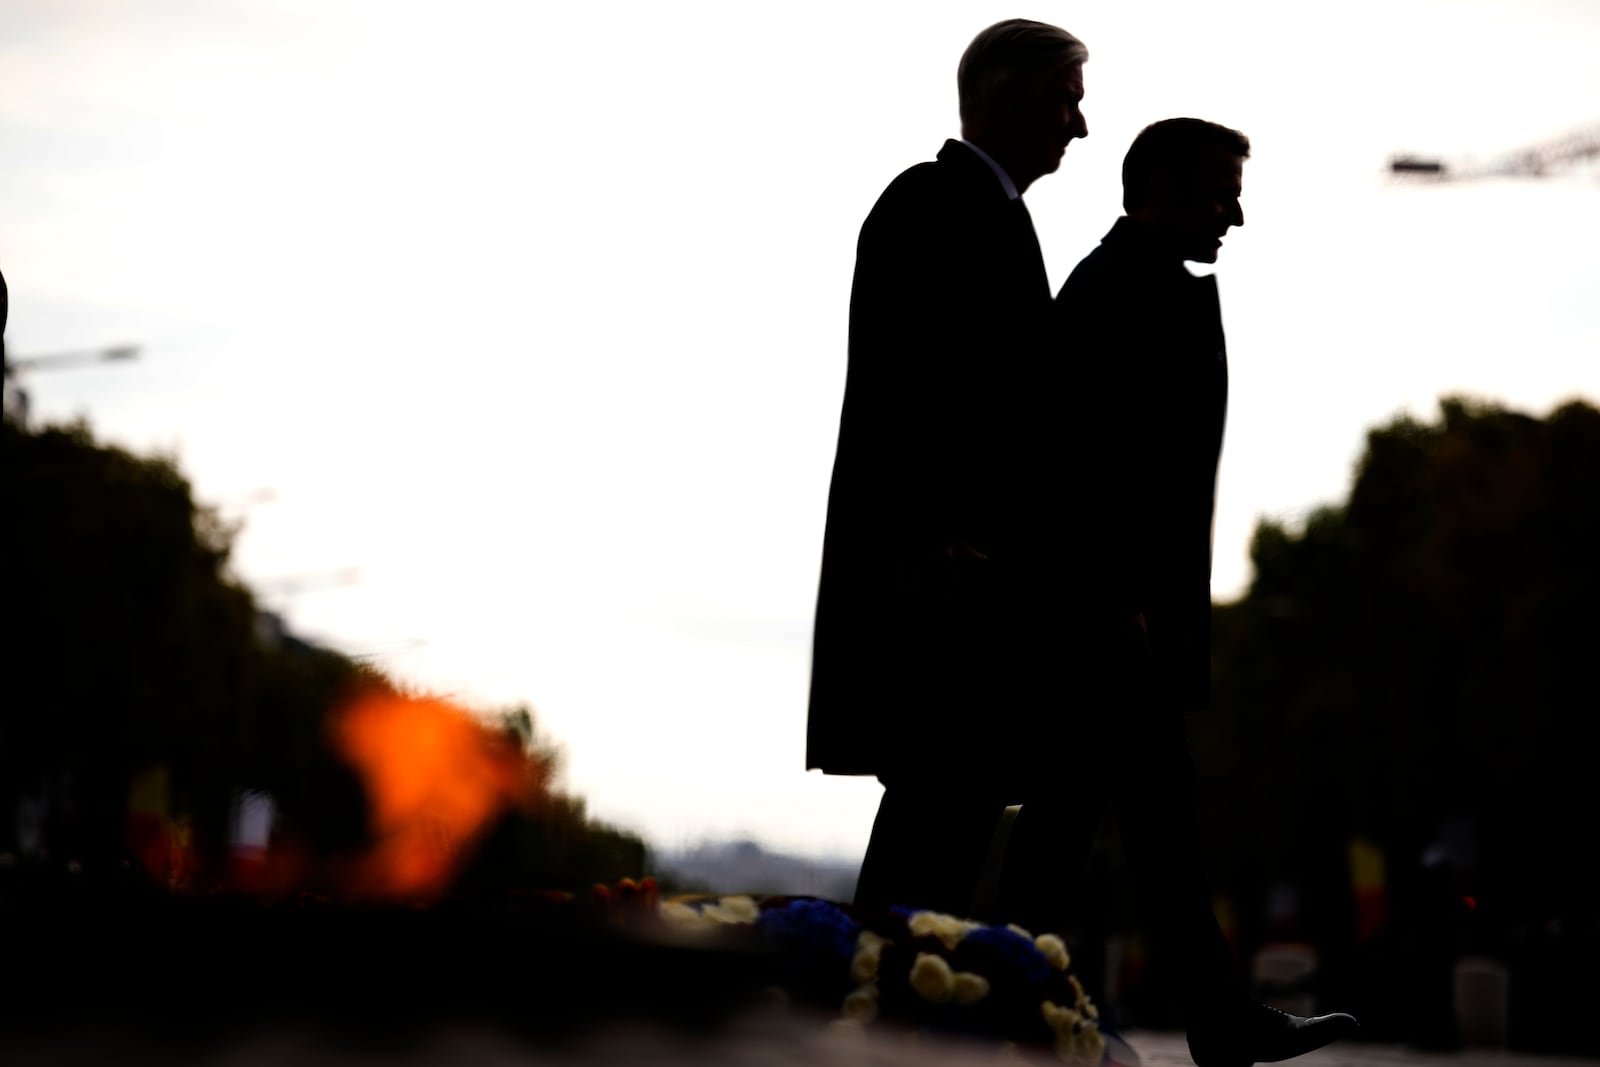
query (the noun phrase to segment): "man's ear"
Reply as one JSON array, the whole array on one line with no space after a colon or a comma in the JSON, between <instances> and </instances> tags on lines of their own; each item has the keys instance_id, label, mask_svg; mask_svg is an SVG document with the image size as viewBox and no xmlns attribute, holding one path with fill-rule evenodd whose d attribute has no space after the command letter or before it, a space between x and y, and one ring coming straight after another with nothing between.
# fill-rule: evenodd
<instances>
[{"instance_id":1,"label":"man's ear","mask_svg":"<svg viewBox=\"0 0 1600 1067\"><path fill-rule=\"evenodd\" d=\"M1163 211L1172 186L1171 181L1159 172L1151 172L1144 180L1138 207L1129 214L1147 222L1154 221Z\"/></svg>"},{"instance_id":2,"label":"man's ear","mask_svg":"<svg viewBox=\"0 0 1600 1067\"><path fill-rule=\"evenodd\" d=\"M1154 207L1162 207L1172 202L1176 190L1177 182L1176 176L1170 169L1159 168L1152 171L1147 179L1145 192L1146 196L1145 203Z\"/></svg>"}]
</instances>

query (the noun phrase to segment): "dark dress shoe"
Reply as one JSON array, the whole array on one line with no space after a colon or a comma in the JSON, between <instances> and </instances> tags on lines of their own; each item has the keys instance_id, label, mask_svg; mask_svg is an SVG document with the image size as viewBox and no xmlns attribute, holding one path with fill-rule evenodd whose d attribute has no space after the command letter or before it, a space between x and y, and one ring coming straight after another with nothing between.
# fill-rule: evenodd
<instances>
[{"instance_id":1,"label":"dark dress shoe","mask_svg":"<svg viewBox=\"0 0 1600 1067\"><path fill-rule=\"evenodd\" d=\"M1187 1030L1189 1052L1197 1067L1250 1067L1252 1063L1284 1061L1305 1054L1353 1034L1360 1028L1357 1020L1349 1014L1338 1013L1309 1017L1291 1015L1257 1002L1233 1012L1215 1012L1202 1017Z\"/></svg>"}]
</instances>

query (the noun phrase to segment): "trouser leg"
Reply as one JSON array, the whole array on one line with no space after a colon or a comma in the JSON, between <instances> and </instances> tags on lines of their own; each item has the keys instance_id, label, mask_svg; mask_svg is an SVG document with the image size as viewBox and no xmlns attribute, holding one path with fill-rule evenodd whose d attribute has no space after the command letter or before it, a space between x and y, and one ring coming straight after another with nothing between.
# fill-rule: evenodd
<instances>
[{"instance_id":1,"label":"trouser leg","mask_svg":"<svg viewBox=\"0 0 1600 1067\"><path fill-rule=\"evenodd\" d=\"M1059 796L1026 801L1019 809L1011 828L1002 869L996 916L998 923L1016 923L1034 933L1061 932L1083 917L1087 901L1085 870L1105 808L1103 793L1084 782L1085 788L1082 796Z\"/></svg>"},{"instance_id":2,"label":"trouser leg","mask_svg":"<svg viewBox=\"0 0 1600 1067\"><path fill-rule=\"evenodd\" d=\"M1214 914L1196 805L1195 771L1183 714L1174 708L1136 708L1128 719L1126 779L1116 790L1112 804L1143 916L1157 951L1165 958L1178 985L1177 998L1187 1012L1207 1011L1243 1000L1244 993L1233 952Z\"/></svg>"},{"instance_id":3,"label":"trouser leg","mask_svg":"<svg viewBox=\"0 0 1600 1067\"><path fill-rule=\"evenodd\" d=\"M996 921L1016 923L1034 933L1065 932L1083 922L1092 904L1088 890L1088 862L1107 808L1109 780L1107 713L1112 701L1097 673L1105 670L1112 653L1098 649L1093 673L1081 666L1092 654L1082 651L1069 658L1042 643L1047 637L1075 649L1083 640L1069 641L1052 633L1034 634L1035 644L1026 650L1034 663L1060 662L1067 673L1059 680L1021 669L1014 676L1032 683L1017 685L1016 705L1031 709L1029 728L1015 746L1022 800L1007 841L995 914Z\"/></svg>"},{"instance_id":4,"label":"trouser leg","mask_svg":"<svg viewBox=\"0 0 1600 1067\"><path fill-rule=\"evenodd\" d=\"M923 908L964 916L971 908L991 840L1005 805L973 796L953 796L950 784L898 782L885 787L854 895L856 906L875 908L894 906Z\"/></svg>"}]
</instances>

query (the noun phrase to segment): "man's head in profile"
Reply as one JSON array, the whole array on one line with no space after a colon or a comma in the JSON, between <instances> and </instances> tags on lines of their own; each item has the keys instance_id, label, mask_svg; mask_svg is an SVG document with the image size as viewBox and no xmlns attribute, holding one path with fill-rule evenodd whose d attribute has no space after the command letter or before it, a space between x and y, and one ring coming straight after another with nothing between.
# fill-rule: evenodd
<instances>
[{"instance_id":1,"label":"man's head in profile","mask_svg":"<svg viewBox=\"0 0 1600 1067\"><path fill-rule=\"evenodd\" d=\"M1173 118L1148 125L1136 138L1123 161L1124 208L1130 218L1142 225L1184 260L1215 264L1226 230L1245 223L1239 200L1242 192L1242 166L1250 151L1249 140L1239 131L1194 118Z\"/></svg>"},{"instance_id":2,"label":"man's head in profile","mask_svg":"<svg viewBox=\"0 0 1600 1067\"><path fill-rule=\"evenodd\" d=\"M1079 105L1084 95L1083 66L1089 54L1080 40L1055 26L1023 19L1010 19L981 30L968 47L958 66L958 85L963 138L980 147L1005 169L1020 192L1042 175L1055 172L1071 139L1087 136L1087 125Z\"/></svg>"}]
</instances>

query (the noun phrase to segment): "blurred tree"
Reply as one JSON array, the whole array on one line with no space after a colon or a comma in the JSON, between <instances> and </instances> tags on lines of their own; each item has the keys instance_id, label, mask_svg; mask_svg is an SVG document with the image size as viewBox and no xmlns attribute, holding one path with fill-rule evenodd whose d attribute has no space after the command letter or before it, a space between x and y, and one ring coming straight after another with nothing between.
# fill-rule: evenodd
<instances>
[{"instance_id":1,"label":"blurred tree","mask_svg":"<svg viewBox=\"0 0 1600 1067\"><path fill-rule=\"evenodd\" d=\"M370 834L363 784L328 744L329 714L359 692L396 688L374 668L291 636L227 570L234 529L194 501L189 485L169 457L144 458L95 442L86 424L29 431L6 419L1 440L5 557L8 562L6 692L0 703L0 852L28 851L19 815L48 811L41 842L56 861L76 860L91 872L116 871L129 855L130 792L191 823L202 883L223 878L234 797L241 788L271 793L282 832L292 836L310 864L360 851ZM475 883L481 889L576 889L647 873L649 854L639 837L588 819L583 801L554 790L560 750L536 732L532 710L522 705L498 717L543 789L535 811L506 817Z\"/></svg>"},{"instance_id":2,"label":"blurred tree","mask_svg":"<svg viewBox=\"0 0 1600 1067\"><path fill-rule=\"evenodd\" d=\"M543 783L534 806L528 810L509 810L501 815L456 883L453 900L495 904L510 894L528 890L583 893L596 884L614 885L622 879L658 874L650 851L639 836L589 817L584 801L556 788L564 761L561 747L538 731L532 708L522 703L498 713L500 727L528 757Z\"/></svg>"},{"instance_id":3,"label":"blurred tree","mask_svg":"<svg viewBox=\"0 0 1600 1067\"><path fill-rule=\"evenodd\" d=\"M53 789L70 818L59 825L53 845L83 861L109 862L120 853L130 776L146 765L171 764L173 792L197 810L225 813L231 731L224 724L245 699L255 639L252 597L224 573L233 530L195 502L174 464L165 458L141 459L119 449L95 446L84 424L29 434L7 421L3 433L4 551L8 562L8 686L0 723L0 776L7 799L30 790ZM220 817L196 829L213 837L222 831Z\"/></svg>"},{"instance_id":4,"label":"blurred tree","mask_svg":"<svg viewBox=\"0 0 1600 1067\"><path fill-rule=\"evenodd\" d=\"M1371 431L1347 503L1316 510L1298 530L1263 520L1252 541L1255 578L1245 598L1216 608L1214 708L1194 722L1205 824L1218 843L1217 879L1258 917L1267 885L1284 881L1302 887L1307 928L1334 969L1373 949L1355 946L1352 905L1343 856L1356 835L1378 842L1390 859L1392 920L1379 943L1399 953L1407 933L1434 921L1437 908L1455 906L1460 949L1505 954L1509 940L1554 916L1595 918L1600 882L1573 827L1593 811L1592 767L1598 734L1592 655L1600 633L1594 609L1600 588L1600 410L1574 401L1539 420L1489 404L1448 397L1435 424L1402 417ZM1458 869L1452 897L1437 890L1437 861ZM1258 922L1241 930L1244 945L1259 944L1265 933Z\"/></svg>"}]
</instances>

